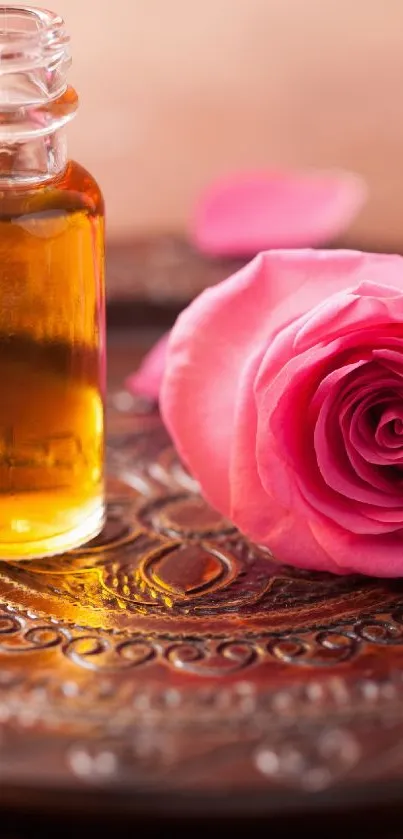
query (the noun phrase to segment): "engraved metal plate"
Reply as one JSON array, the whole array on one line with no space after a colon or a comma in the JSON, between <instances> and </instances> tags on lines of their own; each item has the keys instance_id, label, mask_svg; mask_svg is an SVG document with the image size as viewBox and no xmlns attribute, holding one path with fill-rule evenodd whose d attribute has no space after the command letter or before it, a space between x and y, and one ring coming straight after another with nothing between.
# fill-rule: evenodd
<instances>
[{"instance_id":1,"label":"engraved metal plate","mask_svg":"<svg viewBox=\"0 0 403 839\"><path fill-rule=\"evenodd\" d=\"M307 573L275 565L267 552L248 542L200 498L195 483L178 460L154 407L122 393L111 395L108 445L109 493L108 522L102 535L90 545L59 558L25 563L0 563L0 804L37 793L45 808L51 797L65 793L95 794L138 807L142 800L151 808L174 802L178 812L207 799L216 811L258 808L260 813L278 807L279 802L328 800L343 802L366 783L380 795L380 781L399 786L403 776L403 582Z\"/></svg>"}]
</instances>

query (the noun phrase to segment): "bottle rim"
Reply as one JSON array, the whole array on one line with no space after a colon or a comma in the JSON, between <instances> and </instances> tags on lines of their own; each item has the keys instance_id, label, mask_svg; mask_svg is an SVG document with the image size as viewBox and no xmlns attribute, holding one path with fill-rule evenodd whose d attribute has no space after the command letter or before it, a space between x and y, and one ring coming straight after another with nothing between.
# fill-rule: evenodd
<instances>
[{"instance_id":1,"label":"bottle rim","mask_svg":"<svg viewBox=\"0 0 403 839\"><path fill-rule=\"evenodd\" d=\"M59 98L67 89L67 72L71 64L70 39L63 18L57 13L32 6L20 5L0 5L0 110L21 106L27 107L52 101Z\"/></svg>"},{"instance_id":2,"label":"bottle rim","mask_svg":"<svg viewBox=\"0 0 403 839\"><path fill-rule=\"evenodd\" d=\"M65 27L64 19L56 12L28 5L0 5L0 50L9 49L11 45L46 46L50 43L67 44L70 40Z\"/></svg>"}]
</instances>

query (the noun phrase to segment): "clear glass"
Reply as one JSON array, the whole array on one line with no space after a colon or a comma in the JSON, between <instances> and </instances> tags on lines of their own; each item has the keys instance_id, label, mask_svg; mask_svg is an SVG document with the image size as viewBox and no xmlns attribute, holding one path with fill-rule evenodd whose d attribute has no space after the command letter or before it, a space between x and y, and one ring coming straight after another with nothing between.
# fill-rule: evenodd
<instances>
[{"instance_id":1,"label":"clear glass","mask_svg":"<svg viewBox=\"0 0 403 839\"><path fill-rule=\"evenodd\" d=\"M57 15L28 7L0 7L0 558L17 560L56 554L79 546L97 535L104 522L103 449L105 366L104 267L104 209L102 195L92 176L76 163L67 161L64 125L73 116L77 106L77 95L66 83L66 72L70 63L69 42L63 22Z\"/></svg>"}]
</instances>

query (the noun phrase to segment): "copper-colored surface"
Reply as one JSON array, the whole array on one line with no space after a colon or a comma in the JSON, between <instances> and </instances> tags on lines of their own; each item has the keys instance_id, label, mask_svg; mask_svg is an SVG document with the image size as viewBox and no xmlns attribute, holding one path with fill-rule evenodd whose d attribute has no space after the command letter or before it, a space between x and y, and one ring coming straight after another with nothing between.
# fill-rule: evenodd
<instances>
[{"instance_id":1,"label":"copper-colored surface","mask_svg":"<svg viewBox=\"0 0 403 839\"><path fill-rule=\"evenodd\" d=\"M46 809L57 796L73 792L89 802L98 791L97 808L115 794L126 809L175 807L179 813L207 798L213 811L272 811L285 801L338 803L362 801L362 783L372 804L382 794L381 780L399 792L403 776L403 583L311 574L277 566L264 551L246 541L199 497L195 484L179 462L154 408L113 387L109 407L109 518L104 533L88 547L53 560L0 564L0 803L34 801ZM112 353L113 380L120 374L119 353Z\"/></svg>"}]
</instances>

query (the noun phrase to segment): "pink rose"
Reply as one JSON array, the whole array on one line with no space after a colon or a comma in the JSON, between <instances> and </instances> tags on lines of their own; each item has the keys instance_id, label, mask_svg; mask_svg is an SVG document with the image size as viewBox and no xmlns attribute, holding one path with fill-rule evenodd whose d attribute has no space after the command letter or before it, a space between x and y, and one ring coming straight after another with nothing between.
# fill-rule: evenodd
<instances>
[{"instance_id":1,"label":"pink rose","mask_svg":"<svg viewBox=\"0 0 403 839\"><path fill-rule=\"evenodd\" d=\"M199 482L206 499L253 540L268 547L277 560L301 567L342 573L355 572L391 577L403 574L403 258L343 251L273 251L261 254L230 279L204 292L181 314L171 334L161 395L162 415L183 460Z\"/></svg>"}]
</instances>

